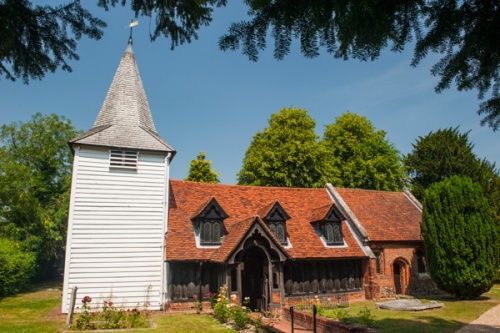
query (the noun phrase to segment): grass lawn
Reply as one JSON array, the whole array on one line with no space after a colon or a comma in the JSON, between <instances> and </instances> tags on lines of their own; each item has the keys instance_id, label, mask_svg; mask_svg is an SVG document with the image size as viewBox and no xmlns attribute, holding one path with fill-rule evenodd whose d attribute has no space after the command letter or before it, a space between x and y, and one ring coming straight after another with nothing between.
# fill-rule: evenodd
<instances>
[{"instance_id":1,"label":"grass lawn","mask_svg":"<svg viewBox=\"0 0 500 333\"><path fill-rule=\"evenodd\" d=\"M424 333L453 333L464 325L476 319L483 313L494 306L500 303L500 284L496 284L489 292L484 294L479 300L463 301L457 300L450 296L439 296L421 299L422 302L433 300L444 303L444 307L438 309L422 311L397 311L378 309L373 301L367 302L351 303L350 308L350 313L355 316L358 312L366 307L370 310L376 323L372 326L379 332L384 333L397 333L401 332Z\"/></svg>"},{"instance_id":2,"label":"grass lawn","mask_svg":"<svg viewBox=\"0 0 500 333\"><path fill-rule=\"evenodd\" d=\"M55 288L20 294L12 297L8 297L0 300L0 333L50 333L63 332L65 329L66 315L60 314L61 304L61 291ZM192 314L167 315L157 312L152 314L156 329L148 329L128 330L127 333L181 333L204 332L210 333L223 332L235 332L228 329L209 316Z\"/></svg>"},{"instance_id":3,"label":"grass lawn","mask_svg":"<svg viewBox=\"0 0 500 333\"><path fill-rule=\"evenodd\" d=\"M422 302L433 300L444 303L445 308L418 312L396 311L377 309L373 301L351 303L350 313L355 316L361 309L368 308L374 317L375 323L373 328L382 333L410 332L415 333L453 333L465 324L471 322L492 307L500 303L500 285L496 284L490 292L483 295L480 300L468 301L460 301L445 296L422 299ZM50 333L63 332L65 328L66 315L60 313L61 292L58 288L46 289L5 298L0 300L0 333ZM226 328L209 316L190 314L167 315L157 312L153 316L156 328L145 330L129 330L128 333L154 333L225 332L235 332Z\"/></svg>"}]
</instances>

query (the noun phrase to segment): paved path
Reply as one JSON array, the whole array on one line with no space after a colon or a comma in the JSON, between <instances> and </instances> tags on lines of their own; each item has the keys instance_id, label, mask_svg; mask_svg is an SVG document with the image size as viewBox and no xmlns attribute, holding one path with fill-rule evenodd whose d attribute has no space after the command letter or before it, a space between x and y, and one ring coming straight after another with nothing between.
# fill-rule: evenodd
<instances>
[{"instance_id":1,"label":"paved path","mask_svg":"<svg viewBox=\"0 0 500 333\"><path fill-rule=\"evenodd\" d=\"M500 332L500 304L483 313L479 318L478 318L469 324L464 326L459 330L455 333L496 333Z\"/></svg>"},{"instance_id":2,"label":"paved path","mask_svg":"<svg viewBox=\"0 0 500 333\"><path fill-rule=\"evenodd\" d=\"M272 333L290 333L292 332L291 327L291 323L283 318L281 318L278 322L274 323L271 329ZM294 331L294 333L309 333L313 331L311 330L295 324Z\"/></svg>"}]
</instances>

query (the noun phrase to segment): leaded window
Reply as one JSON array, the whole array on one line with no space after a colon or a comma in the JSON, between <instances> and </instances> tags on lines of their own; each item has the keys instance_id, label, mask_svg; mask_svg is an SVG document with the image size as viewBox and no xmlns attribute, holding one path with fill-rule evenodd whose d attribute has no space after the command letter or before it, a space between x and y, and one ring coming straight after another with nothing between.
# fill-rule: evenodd
<instances>
[{"instance_id":1,"label":"leaded window","mask_svg":"<svg viewBox=\"0 0 500 333\"><path fill-rule=\"evenodd\" d=\"M423 251L419 250L417 250L417 263L418 273L425 273L426 271L425 257Z\"/></svg>"},{"instance_id":2,"label":"leaded window","mask_svg":"<svg viewBox=\"0 0 500 333\"><path fill-rule=\"evenodd\" d=\"M329 245L343 245L343 239L341 227L341 222L325 222L323 228L323 235L328 246Z\"/></svg>"},{"instance_id":3,"label":"leaded window","mask_svg":"<svg viewBox=\"0 0 500 333\"><path fill-rule=\"evenodd\" d=\"M268 222L268 226L270 230L272 233L280 243L285 244L287 243L286 232L285 226L285 222Z\"/></svg>"},{"instance_id":4,"label":"leaded window","mask_svg":"<svg viewBox=\"0 0 500 333\"><path fill-rule=\"evenodd\" d=\"M200 227L201 232L200 239L201 244L206 245L217 244L221 244L221 220L202 220Z\"/></svg>"}]
</instances>

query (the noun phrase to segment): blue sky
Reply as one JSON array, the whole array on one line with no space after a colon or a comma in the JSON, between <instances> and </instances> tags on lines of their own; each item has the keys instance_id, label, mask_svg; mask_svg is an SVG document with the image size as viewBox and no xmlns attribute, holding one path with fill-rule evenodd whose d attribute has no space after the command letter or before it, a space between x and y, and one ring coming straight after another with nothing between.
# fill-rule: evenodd
<instances>
[{"instance_id":1,"label":"blue sky","mask_svg":"<svg viewBox=\"0 0 500 333\"><path fill-rule=\"evenodd\" d=\"M226 32L231 22L246 19L246 8L239 2L230 2L227 7L215 10L213 23L199 32L199 39L170 51L170 41L161 38L152 44L149 40L149 18L139 18L139 25L134 28L134 52L158 133L178 151L171 165L171 178L185 179L191 162L202 149L223 183L234 184L245 153L255 133L265 127L271 114L290 106L306 109L317 124L317 134L321 136L326 124L333 123L336 117L347 111L366 116L377 128L387 131L387 138L403 154L409 153L417 138L442 128L460 126L461 132L470 131L469 138L475 146L474 152L480 157L499 164L500 158L499 133L479 125L480 118L476 113L479 104L475 91L458 93L454 87L440 94L433 92L438 79L431 76L429 69L440 57L432 54L416 68L410 67L413 47L409 46L405 52L397 54L386 51L374 62L345 61L333 58L324 52L318 58L306 59L300 54L297 41L293 44L291 54L282 61L273 59L273 40L268 40L269 48L261 54L258 62L251 62L239 52L221 52L218 47L218 38ZM60 70L26 86L19 80L13 83L0 77L0 124L8 124L15 121L28 121L35 112L45 114L56 113L70 119L76 128L86 130L90 129L100 109L119 62L126 48L129 32L126 27L134 13L127 7L118 7L108 12L89 4L91 10L108 23L104 36L99 42L83 38L78 45L79 61L72 61L73 73Z\"/></svg>"}]
</instances>

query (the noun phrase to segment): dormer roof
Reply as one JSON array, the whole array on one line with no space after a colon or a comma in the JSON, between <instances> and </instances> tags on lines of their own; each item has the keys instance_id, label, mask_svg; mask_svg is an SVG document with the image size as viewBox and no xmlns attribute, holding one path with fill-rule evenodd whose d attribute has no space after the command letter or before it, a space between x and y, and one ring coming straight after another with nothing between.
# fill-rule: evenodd
<instances>
[{"instance_id":1,"label":"dormer roof","mask_svg":"<svg viewBox=\"0 0 500 333\"><path fill-rule=\"evenodd\" d=\"M275 201L259 210L259 215L263 220L268 221L285 221L290 219L290 217L277 199Z\"/></svg>"},{"instance_id":2,"label":"dormer roof","mask_svg":"<svg viewBox=\"0 0 500 333\"><path fill-rule=\"evenodd\" d=\"M70 145L81 144L130 149L147 150L176 153L174 149L159 136L156 130L133 52L130 42L121 60L101 109L92 128L80 136L70 141Z\"/></svg>"}]
</instances>

